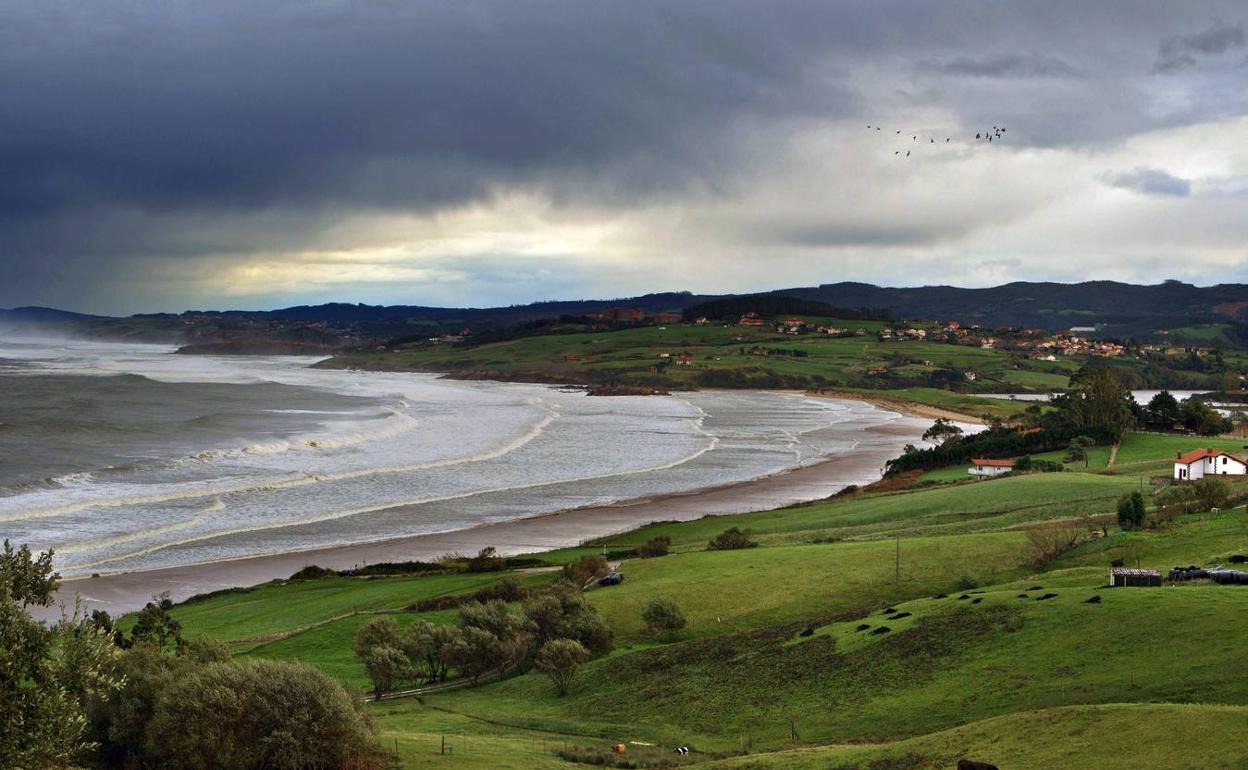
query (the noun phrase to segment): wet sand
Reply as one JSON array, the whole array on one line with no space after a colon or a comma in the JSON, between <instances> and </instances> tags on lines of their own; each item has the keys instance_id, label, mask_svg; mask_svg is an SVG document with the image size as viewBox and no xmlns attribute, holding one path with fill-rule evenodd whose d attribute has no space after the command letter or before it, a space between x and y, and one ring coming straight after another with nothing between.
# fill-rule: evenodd
<instances>
[{"instance_id":1,"label":"wet sand","mask_svg":"<svg viewBox=\"0 0 1248 770\"><path fill-rule=\"evenodd\" d=\"M175 602L197 594L232 587L253 585L277 578L284 578L310 564L341 570L368 563L434 559L448 553L472 554L489 545L508 556L576 545L586 540L622 533L655 521L681 520L765 510L826 498L850 484L864 485L880 479L886 462L899 454L906 443L917 443L929 419L904 415L890 423L866 428L857 449L810 465L750 481L604 506L587 507L442 533L418 535L368 543L246 558L235 560L64 580L57 600L72 606L76 594L86 609L101 608L114 615L138 609L154 596L167 592Z\"/></svg>"}]
</instances>

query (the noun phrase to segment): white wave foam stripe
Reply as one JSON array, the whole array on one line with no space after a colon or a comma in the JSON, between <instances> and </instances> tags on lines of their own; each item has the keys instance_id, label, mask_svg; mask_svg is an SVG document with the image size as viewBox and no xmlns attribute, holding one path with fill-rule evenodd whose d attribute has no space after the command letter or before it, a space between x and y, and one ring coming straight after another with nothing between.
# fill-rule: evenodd
<instances>
[{"instance_id":1,"label":"white wave foam stripe","mask_svg":"<svg viewBox=\"0 0 1248 770\"><path fill-rule=\"evenodd\" d=\"M56 553L58 557L80 553L91 552L118 546L133 542L157 537L192 528L203 523L201 517L197 515L184 521L100 539L94 539L85 542L58 547ZM76 565L70 564L68 568L76 568Z\"/></svg>"},{"instance_id":2,"label":"white wave foam stripe","mask_svg":"<svg viewBox=\"0 0 1248 770\"><path fill-rule=\"evenodd\" d=\"M206 482L205 486L157 495L93 499L36 509L28 509L6 512L0 507L0 521L17 521L71 514L95 508L112 508L145 505L252 491L267 491L292 488L312 484L386 474L414 472L496 459L517 450L540 436L559 416L557 408L542 404L548 413L528 431L515 440L488 452L470 456L410 465L379 467L325 474L287 474L283 476L244 480L240 483L210 487L221 482Z\"/></svg>"},{"instance_id":3,"label":"white wave foam stripe","mask_svg":"<svg viewBox=\"0 0 1248 770\"><path fill-rule=\"evenodd\" d=\"M714 449L718 443L718 439L712 435L706 446L682 458L648 467L580 477L490 488L452 494L402 501L395 501L364 507L329 512L299 519L211 532L197 536L155 545L134 552L110 557L81 565L74 565L75 569L88 569L146 555L170 548L222 537L315 524L401 507L422 505L468 498L480 495L531 489L562 484L622 477L666 470L688 463Z\"/></svg>"}]
</instances>

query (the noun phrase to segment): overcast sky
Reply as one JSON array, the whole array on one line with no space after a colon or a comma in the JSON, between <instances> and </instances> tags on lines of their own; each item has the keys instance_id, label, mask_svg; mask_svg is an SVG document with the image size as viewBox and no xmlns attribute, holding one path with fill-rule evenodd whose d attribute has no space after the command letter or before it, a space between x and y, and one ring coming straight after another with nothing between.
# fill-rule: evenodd
<instances>
[{"instance_id":1,"label":"overcast sky","mask_svg":"<svg viewBox=\"0 0 1248 770\"><path fill-rule=\"evenodd\" d=\"M1174 277L1202 284L1248 280L1248 6L1243 2L1029 1L840 2L624 0L290 1L0 0L0 307L37 304L113 313L212 307L261 308L327 300L477 306L555 298L619 296L658 290L742 291L853 280L892 285L989 285L1013 280L1109 278L1151 283ZM973 138L996 126L1006 131L990 144Z\"/></svg>"}]
</instances>

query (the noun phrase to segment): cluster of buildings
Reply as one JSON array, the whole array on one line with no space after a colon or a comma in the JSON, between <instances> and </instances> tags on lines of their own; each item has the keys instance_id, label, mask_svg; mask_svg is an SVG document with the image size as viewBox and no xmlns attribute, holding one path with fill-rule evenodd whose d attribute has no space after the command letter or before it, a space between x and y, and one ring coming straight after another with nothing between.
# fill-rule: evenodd
<instances>
[{"instance_id":1,"label":"cluster of buildings","mask_svg":"<svg viewBox=\"0 0 1248 770\"><path fill-rule=\"evenodd\" d=\"M680 313L670 312L660 312L648 316L644 310L639 308L628 308L616 307L585 315L589 320L610 323L640 323L648 321L655 324L672 324L681 322L684 318Z\"/></svg>"}]
</instances>

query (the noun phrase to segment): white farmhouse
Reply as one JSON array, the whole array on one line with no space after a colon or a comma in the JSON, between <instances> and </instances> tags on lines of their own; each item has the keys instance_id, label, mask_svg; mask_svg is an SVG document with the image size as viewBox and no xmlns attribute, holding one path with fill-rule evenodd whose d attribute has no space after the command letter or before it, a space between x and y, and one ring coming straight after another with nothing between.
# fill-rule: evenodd
<instances>
[{"instance_id":1,"label":"white farmhouse","mask_svg":"<svg viewBox=\"0 0 1248 770\"><path fill-rule=\"evenodd\" d=\"M1012 472L1014 468L1014 461L1009 459L986 459L976 458L971 460L971 466L968 470L968 474L974 477L988 478L1003 475Z\"/></svg>"},{"instance_id":2,"label":"white farmhouse","mask_svg":"<svg viewBox=\"0 0 1248 770\"><path fill-rule=\"evenodd\" d=\"M1245 475L1248 471L1248 465L1227 453L1210 448L1193 450L1185 454L1178 452L1174 464L1174 480L1194 480L1209 475Z\"/></svg>"}]
</instances>

